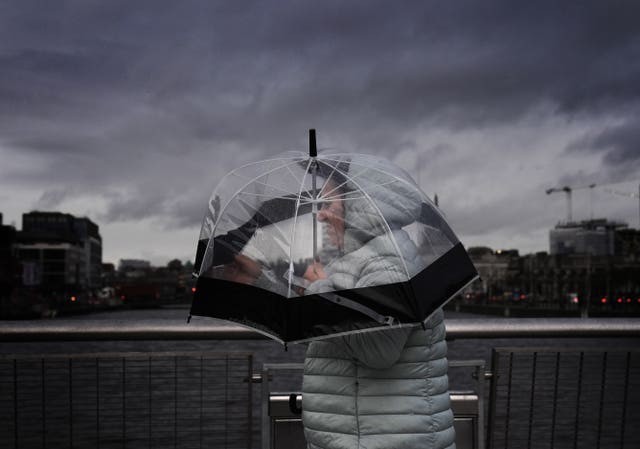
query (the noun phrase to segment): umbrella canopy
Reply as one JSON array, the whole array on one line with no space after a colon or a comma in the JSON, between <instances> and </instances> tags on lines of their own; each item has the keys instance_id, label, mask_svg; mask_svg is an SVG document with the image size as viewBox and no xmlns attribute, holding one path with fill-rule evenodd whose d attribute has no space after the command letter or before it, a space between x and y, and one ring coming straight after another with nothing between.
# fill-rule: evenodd
<instances>
[{"instance_id":1,"label":"umbrella canopy","mask_svg":"<svg viewBox=\"0 0 640 449\"><path fill-rule=\"evenodd\" d=\"M198 244L195 267L197 279L191 314L224 319L251 327L281 342L299 342L342 334L423 323L436 310L477 277L477 273L466 252L440 212L405 171L382 158L366 155L315 151L315 132L311 130L309 152L289 152L273 158L239 167L224 177L211 196L203 222Z\"/></svg>"}]
</instances>

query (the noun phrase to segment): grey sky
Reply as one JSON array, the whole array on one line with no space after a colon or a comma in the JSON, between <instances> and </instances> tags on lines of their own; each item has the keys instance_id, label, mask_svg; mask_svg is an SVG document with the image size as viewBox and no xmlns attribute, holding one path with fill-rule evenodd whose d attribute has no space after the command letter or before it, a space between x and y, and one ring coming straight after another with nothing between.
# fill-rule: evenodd
<instances>
[{"instance_id":1,"label":"grey sky","mask_svg":"<svg viewBox=\"0 0 640 449\"><path fill-rule=\"evenodd\" d=\"M566 215L564 195L544 195L545 188L567 184L578 186L640 179L640 4L634 1L582 2L467 1L344 2L276 1L230 2L198 1L75 1L43 7L41 2L0 2L0 213L21 227L21 214L33 209L58 210L91 217L102 227L105 261L143 256L161 264L174 257L191 259L206 201L220 177L235 166L286 150L305 147L308 127L318 129L319 146L384 155L413 174L430 196L437 192L443 209L464 244L520 248L523 252L547 249L547 230ZM629 198L586 189L574 191L574 218L608 215L637 226L638 204ZM638 181L612 185L618 191L638 192Z\"/></svg>"}]
</instances>

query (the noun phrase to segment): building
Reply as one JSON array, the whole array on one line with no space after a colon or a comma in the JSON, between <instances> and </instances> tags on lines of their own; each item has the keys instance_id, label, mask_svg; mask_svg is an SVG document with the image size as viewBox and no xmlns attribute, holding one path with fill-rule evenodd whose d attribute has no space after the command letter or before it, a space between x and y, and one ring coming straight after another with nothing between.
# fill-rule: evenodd
<instances>
[{"instance_id":1,"label":"building","mask_svg":"<svg viewBox=\"0 0 640 449\"><path fill-rule=\"evenodd\" d=\"M533 301L566 306L571 302L582 307L591 307L614 302L634 303L634 307L640 306L640 260L631 260L623 256L595 256L588 254L549 255L545 253L522 256L517 274L507 281L515 288L519 288L527 292L527 297Z\"/></svg>"},{"instance_id":2,"label":"building","mask_svg":"<svg viewBox=\"0 0 640 449\"><path fill-rule=\"evenodd\" d=\"M101 268L102 282L101 281L102 286L112 286L115 280L117 274L116 272L115 265L111 263L103 263Z\"/></svg>"},{"instance_id":3,"label":"building","mask_svg":"<svg viewBox=\"0 0 640 449\"><path fill-rule=\"evenodd\" d=\"M148 260L134 259L120 259L118 266L118 271L121 272L143 270L148 270L151 268L151 264Z\"/></svg>"},{"instance_id":4,"label":"building","mask_svg":"<svg viewBox=\"0 0 640 449\"><path fill-rule=\"evenodd\" d=\"M626 250L615 255L594 256L590 253L553 255L543 252L521 256L515 251L494 250L486 247L470 247L468 253L480 275L480 281L474 283L466 289L462 299L466 305L508 304L523 303L530 309L564 311L578 311L594 315L612 313L623 315L640 314L640 258L638 252L640 232L626 229L619 232L619 243Z\"/></svg>"},{"instance_id":5,"label":"building","mask_svg":"<svg viewBox=\"0 0 640 449\"><path fill-rule=\"evenodd\" d=\"M98 226L86 217L79 218L72 215L58 212L46 212L34 211L23 215L23 225L15 246L17 256L22 265L22 286L45 286L53 290L61 291L96 288L101 285L102 242Z\"/></svg>"},{"instance_id":6,"label":"building","mask_svg":"<svg viewBox=\"0 0 640 449\"><path fill-rule=\"evenodd\" d=\"M524 284L528 278L535 278L534 287L540 296L556 302L566 302L568 298L584 307L591 307L595 304L604 305L615 303L616 307L627 306L640 307L640 230L628 228L627 224L603 219L598 219L572 223L560 224L550 231L550 256L539 263L534 263L533 270L526 262L522 267L520 283Z\"/></svg>"},{"instance_id":7,"label":"building","mask_svg":"<svg viewBox=\"0 0 640 449\"><path fill-rule=\"evenodd\" d=\"M630 260L640 261L640 229L620 229L615 233L614 246L614 250L615 254Z\"/></svg>"},{"instance_id":8,"label":"building","mask_svg":"<svg viewBox=\"0 0 640 449\"><path fill-rule=\"evenodd\" d=\"M554 229L550 230L549 236L550 254L555 255L580 254L590 254L593 256L611 256L615 254L616 244L616 233L627 228L627 224L603 219L595 219L578 222L559 223Z\"/></svg>"},{"instance_id":9,"label":"building","mask_svg":"<svg viewBox=\"0 0 640 449\"><path fill-rule=\"evenodd\" d=\"M513 277L513 272L519 258L519 254L517 250L496 250L486 247L470 247L467 251L471 260L479 274L480 280L471 285L471 292L490 300L494 300L508 296L512 296L513 294L508 281Z\"/></svg>"},{"instance_id":10,"label":"building","mask_svg":"<svg viewBox=\"0 0 640 449\"><path fill-rule=\"evenodd\" d=\"M1 212L0 214L0 303L4 304L8 299L11 293L18 271L18 262L16 257L14 248L17 238L17 230L12 226L3 225L3 220Z\"/></svg>"},{"instance_id":11,"label":"building","mask_svg":"<svg viewBox=\"0 0 640 449\"><path fill-rule=\"evenodd\" d=\"M102 255L102 240L99 231L99 226L87 218L76 218L74 221L74 229L77 236L79 237L83 244L85 255L85 269L88 274L89 286L94 287L101 285Z\"/></svg>"}]
</instances>

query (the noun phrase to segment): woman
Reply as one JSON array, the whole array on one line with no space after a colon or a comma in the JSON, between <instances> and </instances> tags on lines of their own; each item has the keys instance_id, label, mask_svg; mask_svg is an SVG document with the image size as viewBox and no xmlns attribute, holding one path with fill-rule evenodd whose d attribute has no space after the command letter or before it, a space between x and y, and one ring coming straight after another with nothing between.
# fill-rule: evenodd
<instances>
[{"instance_id":1,"label":"woman","mask_svg":"<svg viewBox=\"0 0 640 449\"><path fill-rule=\"evenodd\" d=\"M448 388L445 330L442 310L437 310L425 324L425 328L403 328L359 333L312 342L307 349L304 367L302 417L306 439L310 449L391 448L455 448L455 435ZM407 234L401 228L415 221L420 210L422 199L400 182L387 184L373 172L364 177L370 185L384 186L377 196L375 206L370 201L345 199L338 186L328 182L324 188L335 192L319 212L318 219L326 225L328 238L344 255L324 266L317 261L306 270L304 277L309 283L306 293L316 293L405 281L408 274L417 271L418 251ZM380 211L386 219L386 224L379 222Z\"/></svg>"},{"instance_id":2,"label":"woman","mask_svg":"<svg viewBox=\"0 0 640 449\"><path fill-rule=\"evenodd\" d=\"M310 344L306 353L303 383L303 423L309 449L394 448L455 449L453 422L448 389L445 331L442 311L438 310L426 322L424 328L399 328L358 333L316 341ZM326 235L339 256L325 265L317 261L308 267L304 275L306 294L311 294L406 281L424 265L413 241L402 228L417 220L421 207L421 199L414 189L401 182L394 182L374 171L358 176L360 191L375 192L375 203L369 198L352 195L359 189L348 190L350 183L331 172L321 192L326 201L318 213L318 220L326 226ZM235 281L267 286L271 281L265 278L258 263L243 255L236 255L234 263L225 268L225 276Z\"/></svg>"}]
</instances>

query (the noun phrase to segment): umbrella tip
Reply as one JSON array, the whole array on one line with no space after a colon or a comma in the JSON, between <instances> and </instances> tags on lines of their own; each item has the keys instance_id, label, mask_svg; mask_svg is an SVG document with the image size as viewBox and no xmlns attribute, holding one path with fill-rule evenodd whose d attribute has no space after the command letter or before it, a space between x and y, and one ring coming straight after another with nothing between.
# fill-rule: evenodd
<instances>
[{"instance_id":1,"label":"umbrella tip","mask_svg":"<svg viewBox=\"0 0 640 449\"><path fill-rule=\"evenodd\" d=\"M309 129L309 153L310 157L317 157L316 135L316 130L314 129Z\"/></svg>"}]
</instances>

